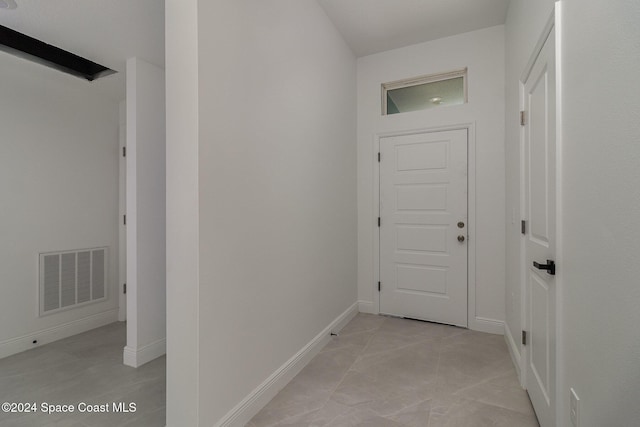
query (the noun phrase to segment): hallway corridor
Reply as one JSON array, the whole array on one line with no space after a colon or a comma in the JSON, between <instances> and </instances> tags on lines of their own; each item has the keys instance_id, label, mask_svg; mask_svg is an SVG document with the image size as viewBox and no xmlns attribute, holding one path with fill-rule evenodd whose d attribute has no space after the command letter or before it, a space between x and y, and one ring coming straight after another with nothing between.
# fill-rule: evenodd
<instances>
[{"instance_id":1,"label":"hallway corridor","mask_svg":"<svg viewBox=\"0 0 640 427\"><path fill-rule=\"evenodd\" d=\"M503 336L481 333L444 325L389 317L359 314L249 423L248 427L295 426L317 426L336 427L340 426L481 427L538 427L537 422L526 393L519 385Z\"/></svg>"}]
</instances>

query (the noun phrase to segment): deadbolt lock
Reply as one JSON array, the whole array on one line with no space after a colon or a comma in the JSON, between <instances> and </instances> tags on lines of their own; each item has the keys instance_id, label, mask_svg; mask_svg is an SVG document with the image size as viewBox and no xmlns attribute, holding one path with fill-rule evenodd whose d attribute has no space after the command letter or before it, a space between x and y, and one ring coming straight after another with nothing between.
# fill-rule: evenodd
<instances>
[{"instance_id":1,"label":"deadbolt lock","mask_svg":"<svg viewBox=\"0 0 640 427\"><path fill-rule=\"evenodd\" d=\"M458 241L461 242L461 243L465 241L465 236L463 235L459 235L457 238Z\"/></svg>"},{"instance_id":2,"label":"deadbolt lock","mask_svg":"<svg viewBox=\"0 0 640 427\"><path fill-rule=\"evenodd\" d=\"M458 228L464 228L465 225L464 222L461 221L457 223Z\"/></svg>"}]
</instances>

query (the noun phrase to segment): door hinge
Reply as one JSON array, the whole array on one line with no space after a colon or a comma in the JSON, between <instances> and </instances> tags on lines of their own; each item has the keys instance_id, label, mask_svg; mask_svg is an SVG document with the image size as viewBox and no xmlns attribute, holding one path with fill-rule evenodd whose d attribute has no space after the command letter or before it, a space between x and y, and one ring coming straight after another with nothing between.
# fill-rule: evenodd
<instances>
[{"instance_id":1,"label":"door hinge","mask_svg":"<svg viewBox=\"0 0 640 427\"><path fill-rule=\"evenodd\" d=\"M126 219L126 215L127 214L123 215L123 225L127 226L126 225L127 223Z\"/></svg>"},{"instance_id":2,"label":"door hinge","mask_svg":"<svg viewBox=\"0 0 640 427\"><path fill-rule=\"evenodd\" d=\"M378 292L382 291L381 290L381 283L379 280L378 285Z\"/></svg>"},{"instance_id":3,"label":"door hinge","mask_svg":"<svg viewBox=\"0 0 640 427\"><path fill-rule=\"evenodd\" d=\"M526 115L525 111L520 111L520 122L521 126L525 126L526 122Z\"/></svg>"},{"instance_id":4,"label":"door hinge","mask_svg":"<svg viewBox=\"0 0 640 427\"><path fill-rule=\"evenodd\" d=\"M378 217L378 227L381 227L381 217Z\"/></svg>"},{"instance_id":5,"label":"door hinge","mask_svg":"<svg viewBox=\"0 0 640 427\"><path fill-rule=\"evenodd\" d=\"M527 333L526 331L522 331L522 343L523 345L527 345Z\"/></svg>"},{"instance_id":6,"label":"door hinge","mask_svg":"<svg viewBox=\"0 0 640 427\"><path fill-rule=\"evenodd\" d=\"M381 162L381 154L379 151L377 155L378 159L378 162Z\"/></svg>"},{"instance_id":7,"label":"door hinge","mask_svg":"<svg viewBox=\"0 0 640 427\"><path fill-rule=\"evenodd\" d=\"M127 285L125 282L123 285L123 294L126 294L127 292Z\"/></svg>"},{"instance_id":8,"label":"door hinge","mask_svg":"<svg viewBox=\"0 0 640 427\"><path fill-rule=\"evenodd\" d=\"M126 157L126 146L123 146L122 149L122 156L125 157Z\"/></svg>"},{"instance_id":9,"label":"door hinge","mask_svg":"<svg viewBox=\"0 0 640 427\"><path fill-rule=\"evenodd\" d=\"M525 220L521 220L521 234L525 235L526 233L526 222Z\"/></svg>"}]
</instances>

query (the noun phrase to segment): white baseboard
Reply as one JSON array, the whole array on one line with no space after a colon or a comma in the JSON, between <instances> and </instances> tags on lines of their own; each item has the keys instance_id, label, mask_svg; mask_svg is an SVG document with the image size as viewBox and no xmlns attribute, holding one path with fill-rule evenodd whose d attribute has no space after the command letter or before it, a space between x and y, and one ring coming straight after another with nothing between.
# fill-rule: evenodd
<instances>
[{"instance_id":1,"label":"white baseboard","mask_svg":"<svg viewBox=\"0 0 640 427\"><path fill-rule=\"evenodd\" d=\"M329 342L331 332L339 332L358 312L358 303L355 303L333 321L328 326L256 388L218 422L214 427L240 427L245 425L292 379L297 375L320 350Z\"/></svg>"},{"instance_id":2,"label":"white baseboard","mask_svg":"<svg viewBox=\"0 0 640 427\"><path fill-rule=\"evenodd\" d=\"M358 301L358 308L359 312L363 313L374 314L378 314L378 311L374 309L374 303L369 301Z\"/></svg>"},{"instance_id":3,"label":"white baseboard","mask_svg":"<svg viewBox=\"0 0 640 427\"><path fill-rule=\"evenodd\" d=\"M141 366L153 360L166 354L166 337L136 349L132 347L125 346L123 353L123 364L136 368Z\"/></svg>"},{"instance_id":4,"label":"white baseboard","mask_svg":"<svg viewBox=\"0 0 640 427\"><path fill-rule=\"evenodd\" d=\"M112 309L53 327L10 339L0 342L0 359L65 338L91 330L118 321L118 309ZM36 345L32 342L37 339Z\"/></svg>"},{"instance_id":5,"label":"white baseboard","mask_svg":"<svg viewBox=\"0 0 640 427\"><path fill-rule=\"evenodd\" d=\"M504 335L504 321L479 317L475 317L475 319L471 319L469 323L469 329L476 331L494 334L500 335Z\"/></svg>"},{"instance_id":6,"label":"white baseboard","mask_svg":"<svg viewBox=\"0 0 640 427\"><path fill-rule=\"evenodd\" d=\"M125 320L126 322L126 300L124 300L124 304L121 299L120 304L120 306L118 312L118 321L124 322Z\"/></svg>"},{"instance_id":7,"label":"white baseboard","mask_svg":"<svg viewBox=\"0 0 640 427\"><path fill-rule=\"evenodd\" d=\"M522 385L521 366L521 358L520 347L516 342L514 338L508 325L505 322L505 340L519 379L519 381Z\"/></svg>"}]
</instances>

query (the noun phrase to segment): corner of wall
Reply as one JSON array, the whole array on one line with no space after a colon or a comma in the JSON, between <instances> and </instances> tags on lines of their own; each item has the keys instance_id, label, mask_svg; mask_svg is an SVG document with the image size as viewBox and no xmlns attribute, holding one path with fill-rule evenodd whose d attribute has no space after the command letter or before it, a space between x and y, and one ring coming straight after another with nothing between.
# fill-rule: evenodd
<instances>
[{"instance_id":1,"label":"corner of wall","mask_svg":"<svg viewBox=\"0 0 640 427\"><path fill-rule=\"evenodd\" d=\"M504 329L505 341L507 345L509 352L521 385L524 385L522 380L523 380L521 373L521 366L522 360L521 355L520 348L516 342L510 329L508 324L505 321Z\"/></svg>"},{"instance_id":2,"label":"corner of wall","mask_svg":"<svg viewBox=\"0 0 640 427\"><path fill-rule=\"evenodd\" d=\"M357 302L358 306L358 310L360 313L377 314L378 314L378 310L374 308L374 303L370 301L364 301L360 300Z\"/></svg>"},{"instance_id":3,"label":"corner of wall","mask_svg":"<svg viewBox=\"0 0 640 427\"><path fill-rule=\"evenodd\" d=\"M166 354L166 338L164 338L138 348L134 348L126 345L123 352L123 363L128 366L137 368L153 360Z\"/></svg>"},{"instance_id":4,"label":"corner of wall","mask_svg":"<svg viewBox=\"0 0 640 427\"><path fill-rule=\"evenodd\" d=\"M358 313L358 303L354 303L345 311L335 319L308 343L257 387L217 423L214 427L240 427L245 425L281 390L313 359L329 341L332 333L338 332L348 324Z\"/></svg>"}]
</instances>

